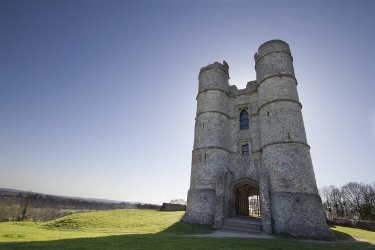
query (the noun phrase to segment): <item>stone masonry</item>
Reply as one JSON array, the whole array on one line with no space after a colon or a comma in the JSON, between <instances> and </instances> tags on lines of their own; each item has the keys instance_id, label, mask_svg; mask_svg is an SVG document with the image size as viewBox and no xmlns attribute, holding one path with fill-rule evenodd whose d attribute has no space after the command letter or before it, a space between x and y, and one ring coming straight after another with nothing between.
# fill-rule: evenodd
<instances>
[{"instance_id":1,"label":"stone masonry","mask_svg":"<svg viewBox=\"0 0 375 250\"><path fill-rule=\"evenodd\" d=\"M279 40L272 40L261 45L254 57L257 80L248 82L245 89L237 89L235 85L229 86L229 66L224 60L223 64L216 62L200 69L194 145L192 156L191 179L187 202L187 210L183 218L187 222L203 224L211 224L216 228L220 229L225 219L239 214L236 209L238 188L245 185L259 191L260 206L263 232L270 233L280 233L285 232L290 234L316 238L333 237L332 231L327 226L316 184L315 176L310 155L310 148L307 142L301 110L302 106L299 100L297 90L297 81L294 73L293 60L288 44ZM248 120L239 121L248 114ZM239 125L248 122L248 127Z\"/></svg>"}]
</instances>

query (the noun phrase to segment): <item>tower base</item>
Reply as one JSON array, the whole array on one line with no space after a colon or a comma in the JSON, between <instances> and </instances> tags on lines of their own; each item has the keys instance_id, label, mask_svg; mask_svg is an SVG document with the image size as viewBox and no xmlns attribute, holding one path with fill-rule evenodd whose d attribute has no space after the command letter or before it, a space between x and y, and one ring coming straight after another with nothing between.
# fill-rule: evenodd
<instances>
[{"instance_id":1,"label":"tower base","mask_svg":"<svg viewBox=\"0 0 375 250\"><path fill-rule=\"evenodd\" d=\"M214 220L215 204L215 193L216 193L214 189L190 189L188 192L187 207L186 212L181 220L191 223L203 224L207 224L212 225Z\"/></svg>"},{"instance_id":2,"label":"tower base","mask_svg":"<svg viewBox=\"0 0 375 250\"><path fill-rule=\"evenodd\" d=\"M315 194L280 192L271 194L270 198L273 205L272 212L272 231L276 233L288 233L292 235L313 238L334 238L334 235L327 225L325 217L322 211L323 211L320 197Z\"/></svg>"}]
</instances>

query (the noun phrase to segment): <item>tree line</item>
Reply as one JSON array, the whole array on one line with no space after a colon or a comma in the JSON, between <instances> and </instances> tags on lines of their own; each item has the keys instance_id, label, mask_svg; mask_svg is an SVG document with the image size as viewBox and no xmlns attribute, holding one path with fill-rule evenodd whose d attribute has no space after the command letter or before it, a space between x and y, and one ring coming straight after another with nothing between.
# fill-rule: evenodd
<instances>
[{"instance_id":1,"label":"tree line","mask_svg":"<svg viewBox=\"0 0 375 250\"><path fill-rule=\"evenodd\" d=\"M367 184L354 182L350 182L339 188L333 185L326 187L326 186L318 190L322 200L322 203L327 219L341 218L358 220L375 221L375 182L372 184Z\"/></svg>"}]
</instances>

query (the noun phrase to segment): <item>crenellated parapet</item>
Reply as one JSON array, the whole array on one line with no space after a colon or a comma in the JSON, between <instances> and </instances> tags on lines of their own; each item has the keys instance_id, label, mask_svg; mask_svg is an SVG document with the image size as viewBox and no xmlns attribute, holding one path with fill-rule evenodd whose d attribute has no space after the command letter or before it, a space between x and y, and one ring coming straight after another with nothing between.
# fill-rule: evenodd
<instances>
[{"instance_id":1,"label":"crenellated parapet","mask_svg":"<svg viewBox=\"0 0 375 250\"><path fill-rule=\"evenodd\" d=\"M271 40L261 45L258 50L254 57L255 59L255 63L256 75L258 83L259 84L266 79L270 77L277 76L287 76L295 78L293 64L293 59L288 44L283 41L279 40Z\"/></svg>"},{"instance_id":2,"label":"crenellated parapet","mask_svg":"<svg viewBox=\"0 0 375 250\"><path fill-rule=\"evenodd\" d=\"M216 62L205 67L201 68L198 79L199 79L199 83L198 96L202 91L213 90L220 90L226 92L224 93L228 93L229 87L229 68L228 64L224 61L223 60L223 64Z\"/></svg>"},{"instance_id":3,"label":"crenellated parapet","mask_svg":"<svg viewBox=\"0 0 375 250\"><path fill-rule=\"evenodd\" d=\"M242 95L250 95L256 92L257 85L257 81L251 81L247 83L246 88L242 89L238 89L235 85L231 85L229 89L229 95L232 97L234 97Z\"/></svg>"},{"instance_id":4,"label":"crenellated parapet","mask_svg":"<svg viewBox=\"0 0 375 250\"><path fill-rule=\"evenodd\" d=\"M205 71L214 69L218 69L224 72L225 72L229 79L229 66L225 60L224 60L222 64L218 62L216 62L214 63L201 68L199 73L199 77Z\"/></svg>"}]
</instances>

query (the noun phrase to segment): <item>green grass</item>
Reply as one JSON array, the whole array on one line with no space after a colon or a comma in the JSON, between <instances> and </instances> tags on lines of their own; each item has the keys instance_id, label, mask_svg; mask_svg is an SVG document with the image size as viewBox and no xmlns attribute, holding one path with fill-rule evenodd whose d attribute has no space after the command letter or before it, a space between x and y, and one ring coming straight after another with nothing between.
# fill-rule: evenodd
<instances>
[{"instance_id":1,"label":"green grass","mask_svg":"<svg viewBox=\"0 0 375 250\"><path fill-rule=\"evenodd\" d=\"M375 232L364 230L353 228L338 226L330 226L331 229L334 233L338 241L345 241L349 240L366 241L375 244Z\"/></svg>"},{"instance_id":2,"label":"green grass","mask_svg":"<svg viewBox=\"0 0 375 250\"><path fill-rule=\"evenodd\" d=\"M131 210L115 210L95 212L87 213L75 214L58 219L51 222L45 223L42 227L46 229L54 229L66 231L67 230L74 230L82 232L114 234L133 233L154 233L159 232L167 228L181 219L183 212L168 213L152 210L143 210L133 209Z\"/></svg>"},{"instance_id":3,"label":"green grass","mask_svg":"<svg viewBox=\"0 0 375 250\"><path fill-rule=\"evenodd\" d=\"M113 210L107 211L75 214L45 223L21 222L8 222L0 223L0 250L17 249L109 249L230 249L325 249L375 249L375 233L363 230L341 227L331 227L338 240L329 242L324 241L299 240L288 238L264 239L216 238L188 236L185 234L206 234L213 231L212 227L181 222L180 220L184 212L163 212L152 210ZM359 242L354 239L369 241L367 242Z\"/></svg>"}]
</instances>

